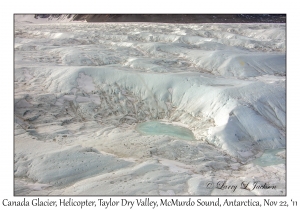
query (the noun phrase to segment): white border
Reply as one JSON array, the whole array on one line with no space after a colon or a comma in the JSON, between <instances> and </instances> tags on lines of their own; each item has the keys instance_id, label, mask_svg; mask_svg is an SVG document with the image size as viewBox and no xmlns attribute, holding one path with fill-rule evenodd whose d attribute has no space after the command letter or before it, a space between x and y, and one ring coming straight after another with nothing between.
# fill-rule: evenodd
<instances>
[{"instance_id":1,"label":"white border","mask_svg":"<svg viewBox=\"0 0 300 210\"><path fill-rule=\"evenodd\" d=\"M13 95L13 13L20 13L109 13L165 13L208 13L212 14L251 13L287 13L287 156L288 160L287 171L287 197L250 197L256 200L261 200L268 198L275 200L284 200L290 202L291 199L297 200L297 193L300 188L298 177L300 171L298 163L298 157L299 139L298 135L299 125L296 123L299 116L299 89L300 71L298 47L299 47L299 25L300 15L296 9L298 5L289 1L262 0L242 1L238 0L230 1L219 0L209 1L192 1L188 0L180 1L163 1L159 0L143 1L104 1L92 1L88 0L82 1L70 1L52 0L48 1L38 0L34 0L22 1L18 0L7 3L3 3L1 7L1 30L0 35L1 45L1 60L3 64L0 66L1 84L1 116L3 116L1 122L1 132L5 134L0 137L1 145L0 149L1 159L1 194L0 199L2 207L2 200L5 198L21 200L21 198L13 197ZM245 200L247 197L236 197L240 200ZM209 199L209 197L201 197L204 199ZM298 199L298 207L300 204L300 199ZM230 196L231 199L235 198Z\"/></svg>"}]
</instances>

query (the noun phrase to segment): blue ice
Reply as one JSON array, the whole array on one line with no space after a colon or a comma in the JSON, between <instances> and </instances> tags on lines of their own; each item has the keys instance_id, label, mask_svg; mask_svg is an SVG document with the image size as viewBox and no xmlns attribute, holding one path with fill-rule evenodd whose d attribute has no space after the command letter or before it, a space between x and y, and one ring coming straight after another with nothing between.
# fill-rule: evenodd
<instances>
[{"instance_id":1,"label":"blue ice","mask_svg":"<svg viewBox=\"0 0 300 210\"><path fill-rule=\"evenodd\" d=\"M254 164L257 165L264 167L268 166L281 164L285 164L285 159L282 158L276 155L279 152L283 151L285 149L272 149L268 150L265 150L265 151L262 156L254 160L253 161Z\"/></svg>"}]
</instances>

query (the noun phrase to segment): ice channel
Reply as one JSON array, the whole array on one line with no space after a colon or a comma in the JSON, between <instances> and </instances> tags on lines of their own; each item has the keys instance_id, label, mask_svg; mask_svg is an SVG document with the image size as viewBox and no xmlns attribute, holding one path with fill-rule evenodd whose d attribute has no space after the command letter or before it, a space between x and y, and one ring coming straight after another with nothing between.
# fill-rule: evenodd
<instances>
[{"instance_id":1,"label":"ice channel","mask_svg":"<svg viewBox=\"0 0 300 210\"><path fill-rule=\"evenodd\" d=\"M147 121L149 122L144 122L139 124L136 126L136 130L141 133L147 135L166 135L179 138L179 139L188 140L195 140L195 138L192 131L187 128L175 125L163 123L164 122L154 121Z\"/></svg>"}]
</instances>

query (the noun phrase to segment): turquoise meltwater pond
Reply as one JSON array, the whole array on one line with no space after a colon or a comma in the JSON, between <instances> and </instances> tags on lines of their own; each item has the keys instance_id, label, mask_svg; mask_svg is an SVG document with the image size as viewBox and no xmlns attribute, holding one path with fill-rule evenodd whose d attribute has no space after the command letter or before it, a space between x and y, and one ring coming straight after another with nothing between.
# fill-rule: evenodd
<instances>
[{"instance_id":1,"label":"turquoise meltwater pond","mask_svg":"<svg viewBox=\"0 0 300 210\"><path fill-rule=\"evenodd\" d=\"M285 159L283 159L275 154L278 154L276 153L286 150L284 149L270 149L265 151L262 156L254 160L253 161L254 164L257 165L264 167L268 166L281 164L285 164Z\"/></svg>"},{"instance_id":2,"label":"turquoise meltwater pond","mask_svg":"<svg viewBox=\"0 0 300 210\"><path fill-rule=\"evenodd\" d=\"M171 124L167 124L162 122L156 121L148 121L150 122L145 122L141 123L136 126L136 130L141 133L147 135L166 135L174 137L185 140L195 140L194 136L192 131L186 128L180 126L176 126Z\"/></svg>"}]
</instances>

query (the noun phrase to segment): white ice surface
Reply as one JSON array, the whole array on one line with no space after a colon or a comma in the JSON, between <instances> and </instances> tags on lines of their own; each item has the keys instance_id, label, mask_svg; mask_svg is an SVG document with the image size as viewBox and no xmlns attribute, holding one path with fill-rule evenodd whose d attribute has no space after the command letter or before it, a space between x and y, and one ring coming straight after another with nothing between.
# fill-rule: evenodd
<instances>
[{"instance_id":1,"label":"white ice surface","mask_svg":"<svg viewBox=\"0 0 300 210\"><path fill-rule=\"evenodd\" d=\"M167 24L145 23L56 23L51 24L31 21L30 17L16 17L15 34L15 174L17 185L16 192L23 194L96 194L135 195L152 194L156 195L257 194L285 194L285 168L281 165L263 167L251 164L251 160L261 155L265 149L286 148L286 73L285 24ZM142 135L135 130L136 124L151 120L159 120L188 128L194 133L195 141L186 141L170 136L163 135L155 136ZM255 190L230 192L225 190L205 188L205 182L226 179L231 183L237 183L245 179L252 181L258 180L263 181L277 180L280 186L276 191Z\"/></svg>"}]
</instances>

